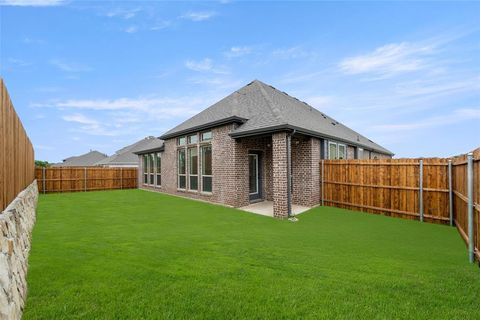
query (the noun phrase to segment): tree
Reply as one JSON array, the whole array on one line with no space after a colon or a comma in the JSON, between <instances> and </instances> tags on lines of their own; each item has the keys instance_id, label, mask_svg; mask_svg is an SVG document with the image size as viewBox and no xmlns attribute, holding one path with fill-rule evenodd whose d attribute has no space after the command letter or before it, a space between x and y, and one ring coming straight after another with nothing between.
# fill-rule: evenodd
<instances>
[{"instance_id":1,"label":"tree","mask_svg":"<svg viewBox=\"0 0 480 320\"><path fill-rule=\"evenodd\" d=\"M35 160L35 166L38 167L49 167L50 165L51 164L47 161L37 160Z\"/></svg>"}]
</instances>

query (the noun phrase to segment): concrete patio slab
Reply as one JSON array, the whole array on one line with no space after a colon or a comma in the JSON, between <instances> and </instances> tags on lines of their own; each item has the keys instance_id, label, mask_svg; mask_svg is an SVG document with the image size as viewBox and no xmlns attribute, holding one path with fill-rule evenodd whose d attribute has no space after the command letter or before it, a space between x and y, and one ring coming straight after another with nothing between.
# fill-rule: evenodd
<instances>
[{"instance_id":1,"label":"concrete patio slab","mask_svg":"<svg viewBox=\"0 0 480 320\"><path fill-rule=\"evenodd\" d=\"M247 206L246 206L239 208L241 210L261 215L273 217L273 202L271 201L260 201L262 202L253 203ZM294 215L297 215L306 211L310 209L309 207L306 207L298 205L293 204L292 207L292 211Z\"/></svg>"}]
</instances>

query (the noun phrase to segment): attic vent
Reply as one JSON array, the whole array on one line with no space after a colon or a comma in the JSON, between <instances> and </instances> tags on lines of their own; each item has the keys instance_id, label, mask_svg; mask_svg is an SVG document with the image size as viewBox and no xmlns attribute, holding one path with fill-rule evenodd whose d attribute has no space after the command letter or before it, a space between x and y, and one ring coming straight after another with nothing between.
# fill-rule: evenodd
<instances>
[{"instance_id":1,"label":"attic vent","mask_svg":"<svg viewBox=\"0 0 480 320\"><path fill-rule=\"evenodd\" d=\"M359 135L357 135L357 141L360 141Z\"/></svg>"},{"instance_id":2,"label":"attic vent","mask_svg":"<svg viewBox=\"0 0 480 320\"><path fill-rule=\"evenodd\" d=\"M339 124L339 122L337 121L334 122L337 124Z\"/></svg>"},{"instance_id":3,"label":"attic vent","mask_svg":"<svg viewBox=\"0 0 480 320\"><path fill-rule=\"evenodd\" d=\"M372 142L373 144L374 142L372 140L368 139L368 141Z\"/></svg>"},{"instance_id":4,"label":"attic vent","mask_svg":"<svg viewBox=\"0 0 480 320\"><path fill-rule=\"evenodd\" d=\"M335 122L331 122L331 124L335 126L337 124Z\"/></svg>"}]
</instances>

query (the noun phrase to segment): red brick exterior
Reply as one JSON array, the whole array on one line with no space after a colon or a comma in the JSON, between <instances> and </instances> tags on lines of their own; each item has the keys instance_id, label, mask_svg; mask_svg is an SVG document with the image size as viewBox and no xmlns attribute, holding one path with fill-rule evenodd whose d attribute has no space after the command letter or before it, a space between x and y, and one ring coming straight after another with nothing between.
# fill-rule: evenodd
<instances>
[{"instance_id":1,"label":"red brick exterior","mask_svg":"<svg viewBox=\"0 0 480 320\"><path fill-rule=\"evenodd\" d=\"M312 138L303 136L293 136L292 141L292 203L304 206L311 207L319 204L320 202L319 170L320 154L320 140L316 138Z\"/></svg>"},{"instance_id":2,"label":"red brick exterior","mask_svg":"<svg viewBox=\"0 0 480 320\"><path fill-rule=\"evenodd\" d=\"M273 213L275 217L287 217L288 213L287 192L287 132L280 132L272 134L272 163L273 171L272 169L273 181Z\"/></svg>"},{"instance_id":3,"label":"red brick exterior","mask_svg":"<svg viewBox=\"0 0 480 320\"><path fill-rule=\"evenodd\" d=\"M235 139L231 138L229 134L235 129L236 124L230 124L212 129L212 167L213 185L211 193L202 193L199 174L199 191L178 190L177 185L177 138L165 140L164 150L161 154L162 164L162 187L151 187L143 185L143 163L141 155L139 159L139 186L175 195L183 196L236 207L246 206L250 203L248 178L249 174L248 153L254 151L260 155L262 183L261 187L262 199L273 201L274 217L287 217L287 132L280 132L269 135ZM291 138L292 182L292 203L304 206L311 207L320 204L320 181L319 177L320 165L320 147L322 140L315 138L296 134ZM354 151L348 148L349 159ZM199 160L199 173L202 172L202 164Z\"/></svg>"}]
</instances>

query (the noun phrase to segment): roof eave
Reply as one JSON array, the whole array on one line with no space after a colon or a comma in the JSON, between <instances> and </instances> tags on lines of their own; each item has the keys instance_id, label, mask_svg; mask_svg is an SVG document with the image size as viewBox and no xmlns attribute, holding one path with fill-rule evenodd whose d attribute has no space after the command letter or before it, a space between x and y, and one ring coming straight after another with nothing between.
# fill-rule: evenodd
<instances>
[{"instance_id":1,"label":"roof eave","mask_svg":"<svg viewBox=\"0 0 480 320\"><path fill-rule=\"evenodd\" d=\"M225 118L222 119L207 123L202 125L196 126L176 132L169 134L167 133L157 138L164 140L173 138L187 134L208 129L211 128L226 124L233 123L244 123L247 119L240 117L236 116L233 116Z\"/></svg>"},{"instance_id":2,"label":"roof eave","mask_svg":"<svg viewBox=\"0 0 480 320\"><path fill-rule=\"evenodd\" d=\"M382 150L365 145L361 143L355 142L350 141L333 136L328 135L309 130L299 127L287 124L283 124L285 125L280 125L264 128L240 132L234 132L230 133L230 136L235 139L240 138L263 134L275 133L276 132L288 130L294 130L299 133L311 136L318 138L326 139L330 139L361 147L368 150L373 150L373 151L392 156L395 154L386 149Z\"/></svg>"},{"instance_id":3,"label":"roof eave","mask_svg":"<svg viewBox=\"0 0 480 320\"><path fill-rule=\"evenodd\" d=\"M137 155L140 155L153 152L163 152L164 150L164 146L162 146L160 147L154 148L143 150L132 152L133 153Z\"/></svg>"}]
</instances>

